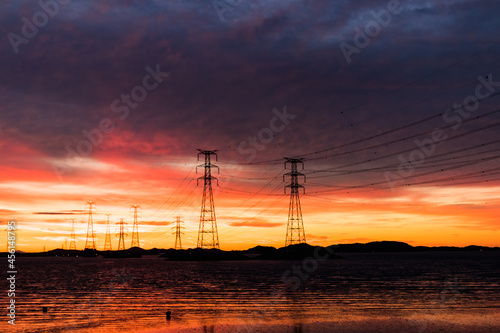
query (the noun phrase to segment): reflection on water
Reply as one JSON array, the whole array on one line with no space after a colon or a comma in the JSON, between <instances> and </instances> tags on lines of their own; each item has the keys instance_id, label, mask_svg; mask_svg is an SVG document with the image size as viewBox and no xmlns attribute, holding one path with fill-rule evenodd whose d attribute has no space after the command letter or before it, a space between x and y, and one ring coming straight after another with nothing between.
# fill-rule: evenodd
<instances>
[{"instance_id":1,"label":"reflection on water","mask_svg":"<svg viewBox=\"0 0 500 333\"><path fill-rule=\"evenodd\" d=\"M274 322L287 323L290 332L303 332L303 324L313 321L347 319L353 316L368 317L386 316L409 317L420 314L445 315L500 308L499 291L500 264L498 266L499 253L465 253L345 255L346 259L321 262L317 271L307 276L296 291L282 282L282 273L301 263L292 261L212 262L168 262L158 258L126 259L82 258L18 258L18 291L16 298L17 320L16 331L32 331L38 328L48 331L75 331L106 332L118 330L137 331L153 327L164 329L197 325L203 328L203 332L215 332L219 324L230 323L253 327ZM166 320L166 311L172 311L171 320ZM47 314L41 311L43 305L48 307Z\"/></svg>"},{"instance_id":2,"label":"reflection on water","mask_svg":"<svg viewBox=\"0 0 500 333\"><path fill-rule=\"evenodd\" d=\"M203 326L203 332L206 333L214 333L214 325L210 325L212 326Z\"/></svg>"},{"instance_id":3,"label":"reflection on water","mask_svg":"<svg viewBox=\"0 0 500 333\"><path fill-rule=\"evenodd\" d=\"M302 333L303 331L303 324L301 323L295 323L293 326L293 332L296 333Z\"/></svg>"}]
</instances>

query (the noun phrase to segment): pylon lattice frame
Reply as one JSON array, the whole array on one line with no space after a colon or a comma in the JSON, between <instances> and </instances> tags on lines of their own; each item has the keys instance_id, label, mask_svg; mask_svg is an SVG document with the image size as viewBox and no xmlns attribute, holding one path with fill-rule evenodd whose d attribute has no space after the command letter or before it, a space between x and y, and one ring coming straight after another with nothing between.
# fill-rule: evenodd
<instances>
[{"instance_id":1,"label":"pylon lattice frame","mask_svg":"<svg viewBox=\"0 0 500 333\"><path fill-rule=\"evenodd\" d=\"M76 250L76 245L75 228L75 219L72 219L72 229L71 233L70 240L69 250Z\"/></svg>"},{"instance_id":2,"label":"pylon lattice frame","mask_svg":"<svg viewBox=\"0 0 500 333\"><path fill-rule=\"evenodd\" d=\"M219 173L219 167L211 163L211 155L215 156L217 162L218 158L216 152L217 150L210 151L198 149L198 161L201 154L204 155L205 163L196 167L197 171L199 166L204 168L204 176L197 179L197 186L200 179L204 179L204 185L202 202L199 228L197 244L197 248L220 248L217 228L215 211L212 187L212 180L216 180L218 185L218 178L211 176L211 169L216 167Z\"/></svg>"},{"instance_id":3,"label":"pylon lattice frame","mask_svg":"<svg viewBox=\"0 0 500 333\"><path fill-rule=\"evenodd\" d=\"M180 216L177 216L176 219L176 225L171 229L174 229L175 230L173 234L175 235L175 242L174 249L177 250L182 250L181 235L181 234L185 234L180 230L184 228L184 227L180 224L184 222L182 221Z\"/></svg>"},{"instance_id":4,"label":"pylon lattice frame","mask_svg":"<svg viewBox=\"0 0 500 333\"><path fill-rule=\"evenodd\" d=\"M298 180L299 176L304 178L304 183L306 180L306 176L302 173L298 172L297 164L301 164L304 169L303 158L297 159L289 158L285 158L285 170L289 163L291 166L291 171L283 175L283 182L286 176L290 176L290 184L285 186L284 189L286 195L286 188L290 188L290 199L285 246L297 244L306 243L306 239L304 230L302 213L299 195L299 188L305 189L303 185L300 185Z\"/></svg>"},{"instance_id":5,"label":"pylon lattice frame","mask_svg":"<svg viewBox=\"0 0 500 333\"><path fill-rule=\"evenodd\" d=\"M110 214L106 214L107 216L106 233L104 247L103 251L112 251L112 247L110 231Z\"/></svg>"},{"instance_id":6,"label":"pylon lattice frame","mask_svg":"<svg viewBox=\"0 0 500 333\"><path fill-rule=\"evenodd\" d=\"M120 222L116 224L120 225L119 226L119 232L117 235L119 239L118 244L118 251L123 250L125 250L124 241L124 236L126 235L124 232L124 226L126 223L124 222L124 218L120 218Z\"/></svg>"},{"instance_id":7,"label":"pylon lattice frame","mask_svg":"<svg viewBox=\"0 0 500 333\"><path fill-rule=\"evenodd\" d=\"M88 216L88 220L87 235L86 239L85 248L83 249L87 249L96 250L95 233L94 234L93 223L93 215L95 212L95 202L90 201L86 203L87 212Z\"/></svg>"},{"instance_id":8,"label":"pylon lattice frame","mask_svg":"<svg viewBox=\"0 0 500 333\"><path fill-rule=\"evenodd\" d=\"M138 219L140 216L140 211L141 207L137 205L131 205L131 207L133 218L133 227L132 236L131 247L140 247L139 237L138 224Z\"/></svg>"}]
</instances>

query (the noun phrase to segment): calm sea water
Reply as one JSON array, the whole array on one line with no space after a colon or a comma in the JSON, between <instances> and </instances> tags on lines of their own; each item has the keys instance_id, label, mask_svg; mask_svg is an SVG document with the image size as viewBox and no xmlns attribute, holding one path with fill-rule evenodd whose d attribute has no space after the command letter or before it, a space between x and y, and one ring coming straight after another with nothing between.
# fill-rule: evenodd
<instances>
[{"instance_id":1,"label":"calm sea water","mask_svg":"<svg viewBox=\"0 0 500 333\"><path fill-rule=\"evenodd\" d=\"M500 310L500 252L466 252L460 253L356 254L344 254L344 259L319 262L317 268L309 274L303 271L294 275L301 284L297 289L283 282L282 275L295 266L302 266L302 261L200 262L169 262L159 258L125 259L81 258L17 258L18 269L16 301L17 318L15 332L34 332L87 331L91 332L142 331L153 328L157 330L194 325L210 325L228 322L237 323L278 322L295 324L308 321L341 320L356 317L377 317L382 316L410 318L418 315L459 316L463 313L483 314ZM172 311L172 319L168 322L165 317L165 311ZM42 306L48 307L48 312L42 313Z\"/></svg>"}]
</instances>

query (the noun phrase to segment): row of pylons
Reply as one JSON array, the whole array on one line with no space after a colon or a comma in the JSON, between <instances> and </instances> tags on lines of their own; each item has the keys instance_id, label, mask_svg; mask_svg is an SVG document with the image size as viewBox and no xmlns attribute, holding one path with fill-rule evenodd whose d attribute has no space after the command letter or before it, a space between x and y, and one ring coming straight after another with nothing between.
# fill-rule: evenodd
<instances>
[{"instance_id":1,"label":"row of pylons","mask_svg":"<svg viewBox=\"0 0 500 333\"><path fill-rule=\"evenodd\" d=\"M94 230L94 221L93 217L95 213L95 202L90 201L86 203L86 213L88 216L86 241L84 249L95 250L97 249L96 244L96 238ZM133 229L131 247L140 247L138 222L140 215L140 211L141 207L138 205L131 205L131 213L133 216ZM118 250L125 250L125 236L127 235L125 232L125 225L124 218L120 218L120 222L116 223L119 227L119 231L117 235L118 239ZM112 249L110 226L110 214L107 214L106 233L104 247L104 251L111 251ZM75 219L72 219L72 225L71 238L69 250L76 250L75 223Z\"/></svg>"},{"instance_id":2,"label":"row of pylons","mask_svg":"<svg viewBox=\"0 0 500 333\"><path fill-rule=\"evenodd\" d=\"M204 155L205 163L197 166L196 169L200 167L204 169L204 175L198 178L197 182L202 179L204 183L197 247L200 248L220 248L216 220L215 208L213 196L212 183L213 180L219 181L211 173L212 168L217 168L219 173L218 166L211 163L211 156L215 156L216 162L218 159L216 150L211 151L198 149L198 160L200 159L200 155ZM287 188L290 188L290 199L285 246L297 244L306 243L306 239L304 230L302 213L299 194L300 187L305 191L304 186L299 183L299 177L303 177L304 183L307 177L298 171L298 163L304 168L304 163L302 158L285 158L284 166L286 170L289 164L292 170L282 176L284 182L286 177L290 177L290 184L286 185L284 189L285 193Z\"/></svg>"},{"instance_id":3,"label":"row of pylons","mask_svg":"<svg viewBox=\"0 0 500 333\"><path fill-rule=\"evenodd\" d=\"M199 168L203 168L204 172L203 176L197 179L197 186L201 179L204 183L197 243L197 248L213 248L220 249L216 218L212 184L216 180L218 185L218 179L212 175L212 169L216 167L219 173L219 167L211 162L211 157L214 156L216 161L218 161L217 150L204 150L198 149L198 161L203 154L204 163L196 167L196 173ZM290 188L290 198L287 227L285 242L285 246L297 244L306 243L299 192L301 188L305 191L304 186L299 183L299 176L306 182L306 176L297 170L299 163L304 169L304 163L302 158L285 158L284 167L290 166L291 171L283 175L283 182L287 176L291 182L283 188L286 195L286 188ZM88 216L87 234L85 248L86 249L96 250L96 246L95 235L93 225L93 215L95 212L95 202L90 201L86 203L86 212ZM140 247L139 237L138 220L140 213L140 206L136 205L131 205L133 220L133 227L131 247ZM181 237L183 228L181 219L177 216L174 228L175 242L175 249L182 249ZM119 225L118 242L118 250L124 250L125 224L124 219L120 219ZM107 214L106 234L104 246L104 250L112 250L110 229L109 214ZM76 250L74 219L73 220L71 238L69 250Z\"/></svg>"}]
</instances>

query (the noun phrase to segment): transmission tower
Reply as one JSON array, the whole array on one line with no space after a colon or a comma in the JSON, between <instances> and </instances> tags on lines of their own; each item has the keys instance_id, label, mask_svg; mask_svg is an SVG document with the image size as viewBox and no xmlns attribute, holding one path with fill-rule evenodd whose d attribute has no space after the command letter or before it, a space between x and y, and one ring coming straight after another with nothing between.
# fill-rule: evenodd
<instances>
[{"instance_id":1,"label":"transmission tower","mask_svg":"<svg viewBox=\"0 0 500 333\"><path fill-rule=\"evenodd\" d=\"M76 250L76 245L75 228L75 219L72 219L72 228L70 240L69 250Z\"/></svg>"},{"instance_id":2,"label":"transmission tower","mask_svg":"<svg viewBox=\"0 0 500 333\"><path fill-rule=\"evenodd\" d=\"M124 232L124 225L127 223L125 223L123 218L120 218L120 222L116 224L120 225L119 226L119 234L117 235L119 238L118 247L118 251L123 250L125 250L124 243L124 236L126 235Z\"/></svg>"},{"instance_id":3,"label":"transmission tower","mask_svg":"<svg viewBox=\"0 0 500 333\"><path fill-rule=\"evenodd\" d=\"M109 250L110 252L112 249L111 239L110 230L110 215L109 213L105 215L107 215L107 219L106 232L104 248L103 250L105 251Z\"/></svg>"},{"instance_id":4,"label":"transmission tower","mask_svg":"<svg viewBox=\"0 0 500 333\"><path fill-rule=\"evenodd\" d=\"M176 219L176 225L171 229L175 229L175 232L173 233L175 236L175 244L174 249L177 250L182 250L181 235L184 233L180 231L182 230L180 229L185 228L181 226L181 223L183 223L180 216L177 216Z\"/></svg>"},{"instance_id":5,"label":"transmission tower","mask_svg":"<svg viewBox=\"0 0 500 333\"><path fill-rule=\"evenodd\" d=\"M89 249L96 250L95 240L95 236L93 226L93 215L95 208L95 203L90 201L86 203L87 212L88 216L88 224L86 241L85 245L85 249Z\"/></svg>"},{"instance_id":6,"label":"transmission tower","mask_svg":"<svg viewBox=\"0 0 500 333\"><path fill-rule=\"evenodd\" d=\"M140 247L139 237L138 226L138 213L140 216L140 206L136 205L131 205L131 207L133 218L133 227L132 238L131 247Z\"/></svg>"},{"instance_id":7,"label":"transmission tower","mask_svg":"<svg viewBox=\"0 0 500 333\"><path fill-rule=\"evenodd\" d=\"M288 218L285 246L296 244L306 243L306 240L304 230L302 214L299 196L299 188L303 188L305 192L304 186L299 184L298 180L299 176L304 177L304 183L306 179L305 174L297 172L297 164L301 164L303 170L304 166L303 159L285 158L285 170L289 163L291 166L291 171L283 175L283 182L286 176L290 176L290 184L285 186L284 191L286 195L286 188L290 188L290 200Z\"/></svg>"},{"instance_id":8,"label":"transmission tower","mask_svg":"<svg viewBox=\"0 0 500 333\"><path fill-rule=\"evenodd\" d=\"M202 201L201 212L197 245L198 248L220 248L219 243L215 212L212 187L212 180L217 180L217 178L211 175L211 168L217 168L219 172L219 167L211 163L211 157L213 154L218 161L216 150L212 151L198 149L198 161L201 154L204 155L205 163L196 167L196 171L200 167L204 167L204 176L197 179L197 186L200 179L204 180L203 198Z\"/></svg>"}]
</instances>

